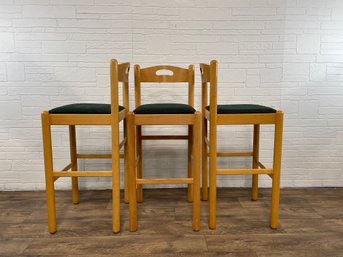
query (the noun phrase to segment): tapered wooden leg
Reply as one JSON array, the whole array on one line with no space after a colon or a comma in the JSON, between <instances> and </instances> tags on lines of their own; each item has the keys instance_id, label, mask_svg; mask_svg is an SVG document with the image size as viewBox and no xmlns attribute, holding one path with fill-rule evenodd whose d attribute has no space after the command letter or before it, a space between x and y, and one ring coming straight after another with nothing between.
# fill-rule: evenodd
<instances>
[{"instance_id":1,"label":"tapered wooden leg","mask_svg":"<svg viewBox=\"0 0 343 257\"><path fill-rule=\"evenodd\" d=\"M138 160L137 165L137 178L141 179L143 175L142 166L142 126L136 126L136 133L137 151ZM141 184L140 184L138 185L137 186L137 201L139 202L143 202L143 189Z\"/></svg>"},{"instance_id":2,"label":"tapered wooden leg","mask_svg":"<svg viewBox=\"0 0 343 257\"><path fill-rule=\"evenodd\" d=\"M78 170L77 159L77 153L76 140L76 136L75 125L69 125L69 129L70 149L71 169L72 171L76 171ZM73 204L78 204L79 202L78 180L78 177L72 177L72 200Z\"/></svg>"},{"instance_id":3,"label":"tapered wooden leg","mask_svg":"<svg viewBox=\"0 0 343 257\"><path fill-rule=\"evenodd\" d=\"M207 171L208 167L208 153L207 149L208 149L205 139L207 136L207 121L202 113L202 137L201 135L202 143L202 199L203 201L207 201L208 199L208 176Z\"/></svg>"},{"instance_id":4,"label":"tapered wooden leg","mask_svg":"<svg viewBox=\"0 0 343 257\"><path fill-rule=\"evenodd\" d=\"M282 144L283 122L283 113L279 110L276 115L275 133L274 138L274 147L273 166L272 189L271 215L270 220L270 224L271 228L277 228L278 226L279 206L280 184L280 176L281 166Z\"/></svg>"},{"instance_id":5,"label":"tapered wooden leg","mask_svg":"<svg viewBox=\"0 0 343 257\"><path fill-rule=\"evenodd\" d=\"M134 232L135 231L137 230L137 213L136 190L136 163L135 159L136 155L135 150L135 135L134 114L132 113L128 113L127 119L128 143L128 152L129 174L129 205L130 227L130 231Z\"/></svg>"},{"instance_id":6,"label":"tapered wooden leg","mask_svg":"<svg viewBox=\"0 0 343 257\"><path fill-rule=\"evenodd\" d=\"M193 170L192 155L194 154L193 151L193 127L192 125L188 125L188 176L189 178L193 177ZM187 198L188 202L192 202L193 200L193 184L188 184L188 189Z\"/></svg>"},{"instance_id":7,"label":"tapered wooden leg","mask_svg":"<svg viewBox=\"0 0 343 257\"><path fill-rule=\"evenodd\" d=\"M117 120L113 120L112 123L112 230L115 234L116 233L120 232L120 167L119 144L119 125Z\"/></svg>"},{"instance_id":8,"label":"tapered wooden leg","mask_svg":"<svg viewBox=\"0 0 343 257\"><path fill-rule=\"evenodd\" d=\"M192 143L193 153L193 230L195 231L199 231L200 229L200 143L201 139L200 135L201 119L201 115L198 111L195 114L195 119L193 127L193 145Z\"/></svg>"},{"instance_id":9,"label":"tapered wooden leg","mask_svg":"<svg viewBox=\"0 0 343 257\"><path fill-rule=\"evenodd\" d=\"M42 119L42 131L43 137L44 157L45 169L46 191L47 202L48 216L48 230L50 233L54 233L57 231L56 220L55 196L54 188L53 167L52 145L51 136L51 131L49 113L47 112L43 112L41 117Z\"/></svg>"},{"instance_id":10,"label":"tapered wooden leg","mask_svg":"<svg viewBox=\"0 0 343 257\"><path fill-rule=\"evenodd\" d=\"M253 154L252 167L253 169L257 169L258 168L259 154L259 146L260 130L260 126L259 124L255 124L254 126L253 143ZM252 177L252 187L251 198L254 202L255 201L258 199L258 174L253 174Z\"/></svg>"},{"instance_id":11,"label":"tapered wooden leg","mask_svg":"<svg viewBox=\"0 0 343 257\"><path fill-rule=\"evenodd\" d=\"M128 153L128 141L126 141L124 148L124 201L125 203L129 203L129 172ZM128 135L127 128L127 119L124 119L123 123L124 129L124 138L128 139L127 138L127 133Z\"/></svg>"},{"instance_id":12,"label":"tapered wooden leg","mask_svg":"<svg viewBox=\"0 0 343 257\"><path fill-rule=\"evenodd\" d=\"M216 227L216 191L217 193L216 186L216 146L217 142L216 141L217 139L216 126L215 122L210 122L210 167L209 174L210 172L209 195L209 228L211 229L215 229Z\"/></svg>"}]
</instances>

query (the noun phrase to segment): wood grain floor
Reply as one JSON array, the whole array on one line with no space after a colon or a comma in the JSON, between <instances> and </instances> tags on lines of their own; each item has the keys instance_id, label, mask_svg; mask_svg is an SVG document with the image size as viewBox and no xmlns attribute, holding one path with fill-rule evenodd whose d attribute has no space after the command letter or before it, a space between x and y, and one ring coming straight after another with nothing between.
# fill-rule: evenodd
<instances>
[{"instance_id":1,"label":"wood grain floor","mask_svg":"<svg viewBox=\"0 0 343 257\"><path fill-rule=\"evenodd\" d=\"M191 204L186 202L186 191L182 189L165 189L145 190L145 202L138 205L138 231L134 233L128 231L128 205L121 204L122 232L118 234L111 233L111 214L110 191L80 191L80 205L72 205L71 200L71 193L64 191L57 192L56 202L57 206L58 232L51 236L47 231L47 222L44 192L0 192L0 256L92 256L99 257L103 256L178 257L208 257L212 256L265 257L275 256L282 257L288 256L307 257L334 257L343 256L343 188L299 189L282 189L281 194L280 219L280 229L272 230L268 226L270 199L270 189L261 189L259 201L253 202L249 200L249 189L218 189L218 205L217 230L209 230L207 226L207 202L201 202L201 232L193 232L191 225Z\"/></svg>"}]
</instances>

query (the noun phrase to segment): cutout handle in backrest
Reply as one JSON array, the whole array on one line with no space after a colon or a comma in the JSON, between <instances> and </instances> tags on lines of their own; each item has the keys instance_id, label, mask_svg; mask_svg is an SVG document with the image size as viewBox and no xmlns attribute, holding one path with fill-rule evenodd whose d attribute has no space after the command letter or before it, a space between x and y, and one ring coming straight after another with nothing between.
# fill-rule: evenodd
<instances>
[{"instance_id":1,"label":"cutout handle in backrest","mask_svg":"<svg viewBox=\"0 0 343 257\"><path fill-rule=\"evenodd\" d=\"M162 82L189 82L189 71L190 70L182 68L173 66L166 65L168 66L155 66L142 69L140 69L140 82L157 82L155 83Z\"/></svg>"},{"instance_id":2,"label":"cutout handle in backrest","mask_svg":"<svg viewBox=\"0 0 343 257\"><path fill-rule=\"evenodd\" d=\"M173 76L174 74L174 72L170 70L164 69L162 70L157 70L156 72L156 76Z\"/></svg>"}]
</instances>

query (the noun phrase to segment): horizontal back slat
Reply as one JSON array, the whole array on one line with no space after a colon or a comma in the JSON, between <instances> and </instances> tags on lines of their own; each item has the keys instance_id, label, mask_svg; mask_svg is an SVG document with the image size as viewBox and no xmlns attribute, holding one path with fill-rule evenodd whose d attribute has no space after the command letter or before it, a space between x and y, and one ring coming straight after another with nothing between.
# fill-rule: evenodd
<instances>
[{"instance_id":1,"label":"horizontal back slat","mask_svg":"<svg viewBox=\"0 0 343 257\"><path fill-rule=\"evenodd\" d=\"M130 63L122 63L118 65L118 81L123 82L128 82L129 72Z\"/></svg>"},{"instance_id":2,"label":"horizontal back slat","mask_svg":"<svg viewBox=\"0 0 343 257\"><path fill-rule=\"evenodd\" d=\"M210 65L201 63L200 65L201 77L202 83L205 83L210 82Z\"/></svg>"},{"instance_id":3,"label":"horizontal back slat","mask_svg":"<svg viewBox=\"0 0 343 257\"><path fill-rule=\"evenodd\" d=\"M145 68L140 70L140 81L143 82L188 82L189 78L188 74L189 70L187 69L182 68L168 65L164 66L163 65L161 66L157 66ZM158 75L157 72L160 71L169 71L173 73L170 75Z\"/></svg>"}]
</instances>

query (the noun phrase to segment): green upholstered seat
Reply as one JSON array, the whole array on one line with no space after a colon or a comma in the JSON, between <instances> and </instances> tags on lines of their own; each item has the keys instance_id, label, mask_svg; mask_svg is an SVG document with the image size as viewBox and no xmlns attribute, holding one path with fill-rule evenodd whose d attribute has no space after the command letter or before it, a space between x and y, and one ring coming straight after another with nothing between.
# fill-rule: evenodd
<instances>
[{"instance_id":1,"label":"green upholstered seat","mask_svg":"<svg viewBox=\"0 0 343 257\"><path fill-rule=\"evenodd\" d=\"M232 104L228 105L217 105L217 113L220 114L245 114L264 113L275 113L276 111L275 109L268 107L260 105L252 104ZM209 110L211 106L206 106L206 109Z\"/></svg>"},{"instance_id":2,"label":"green upholstered seat","mask_svg":"<svg viewBox=\"0 0 343 257\"><path fill-rule=\"evenodd\" d=\"M50 110L49 113L52 114L111 114L111 105L109 104L88 103L87 103L73 103L75 104L71 104L58 107ZM124 108L123 106L119 106L119 111L123 110Z\"/></svg>"},{"instance_id":3,"label":"green upholstered seat","mask_svg":"<svg viewBox=\"0 0 343 257\"><path fill-rule=\"evenodd\" d=\"M134 110L135 115L136 114L193 114L197 111L191 106L186 104L174 103L158 103L154 104L147 104L141 105Z\"/></svg>"}]
</instances>

